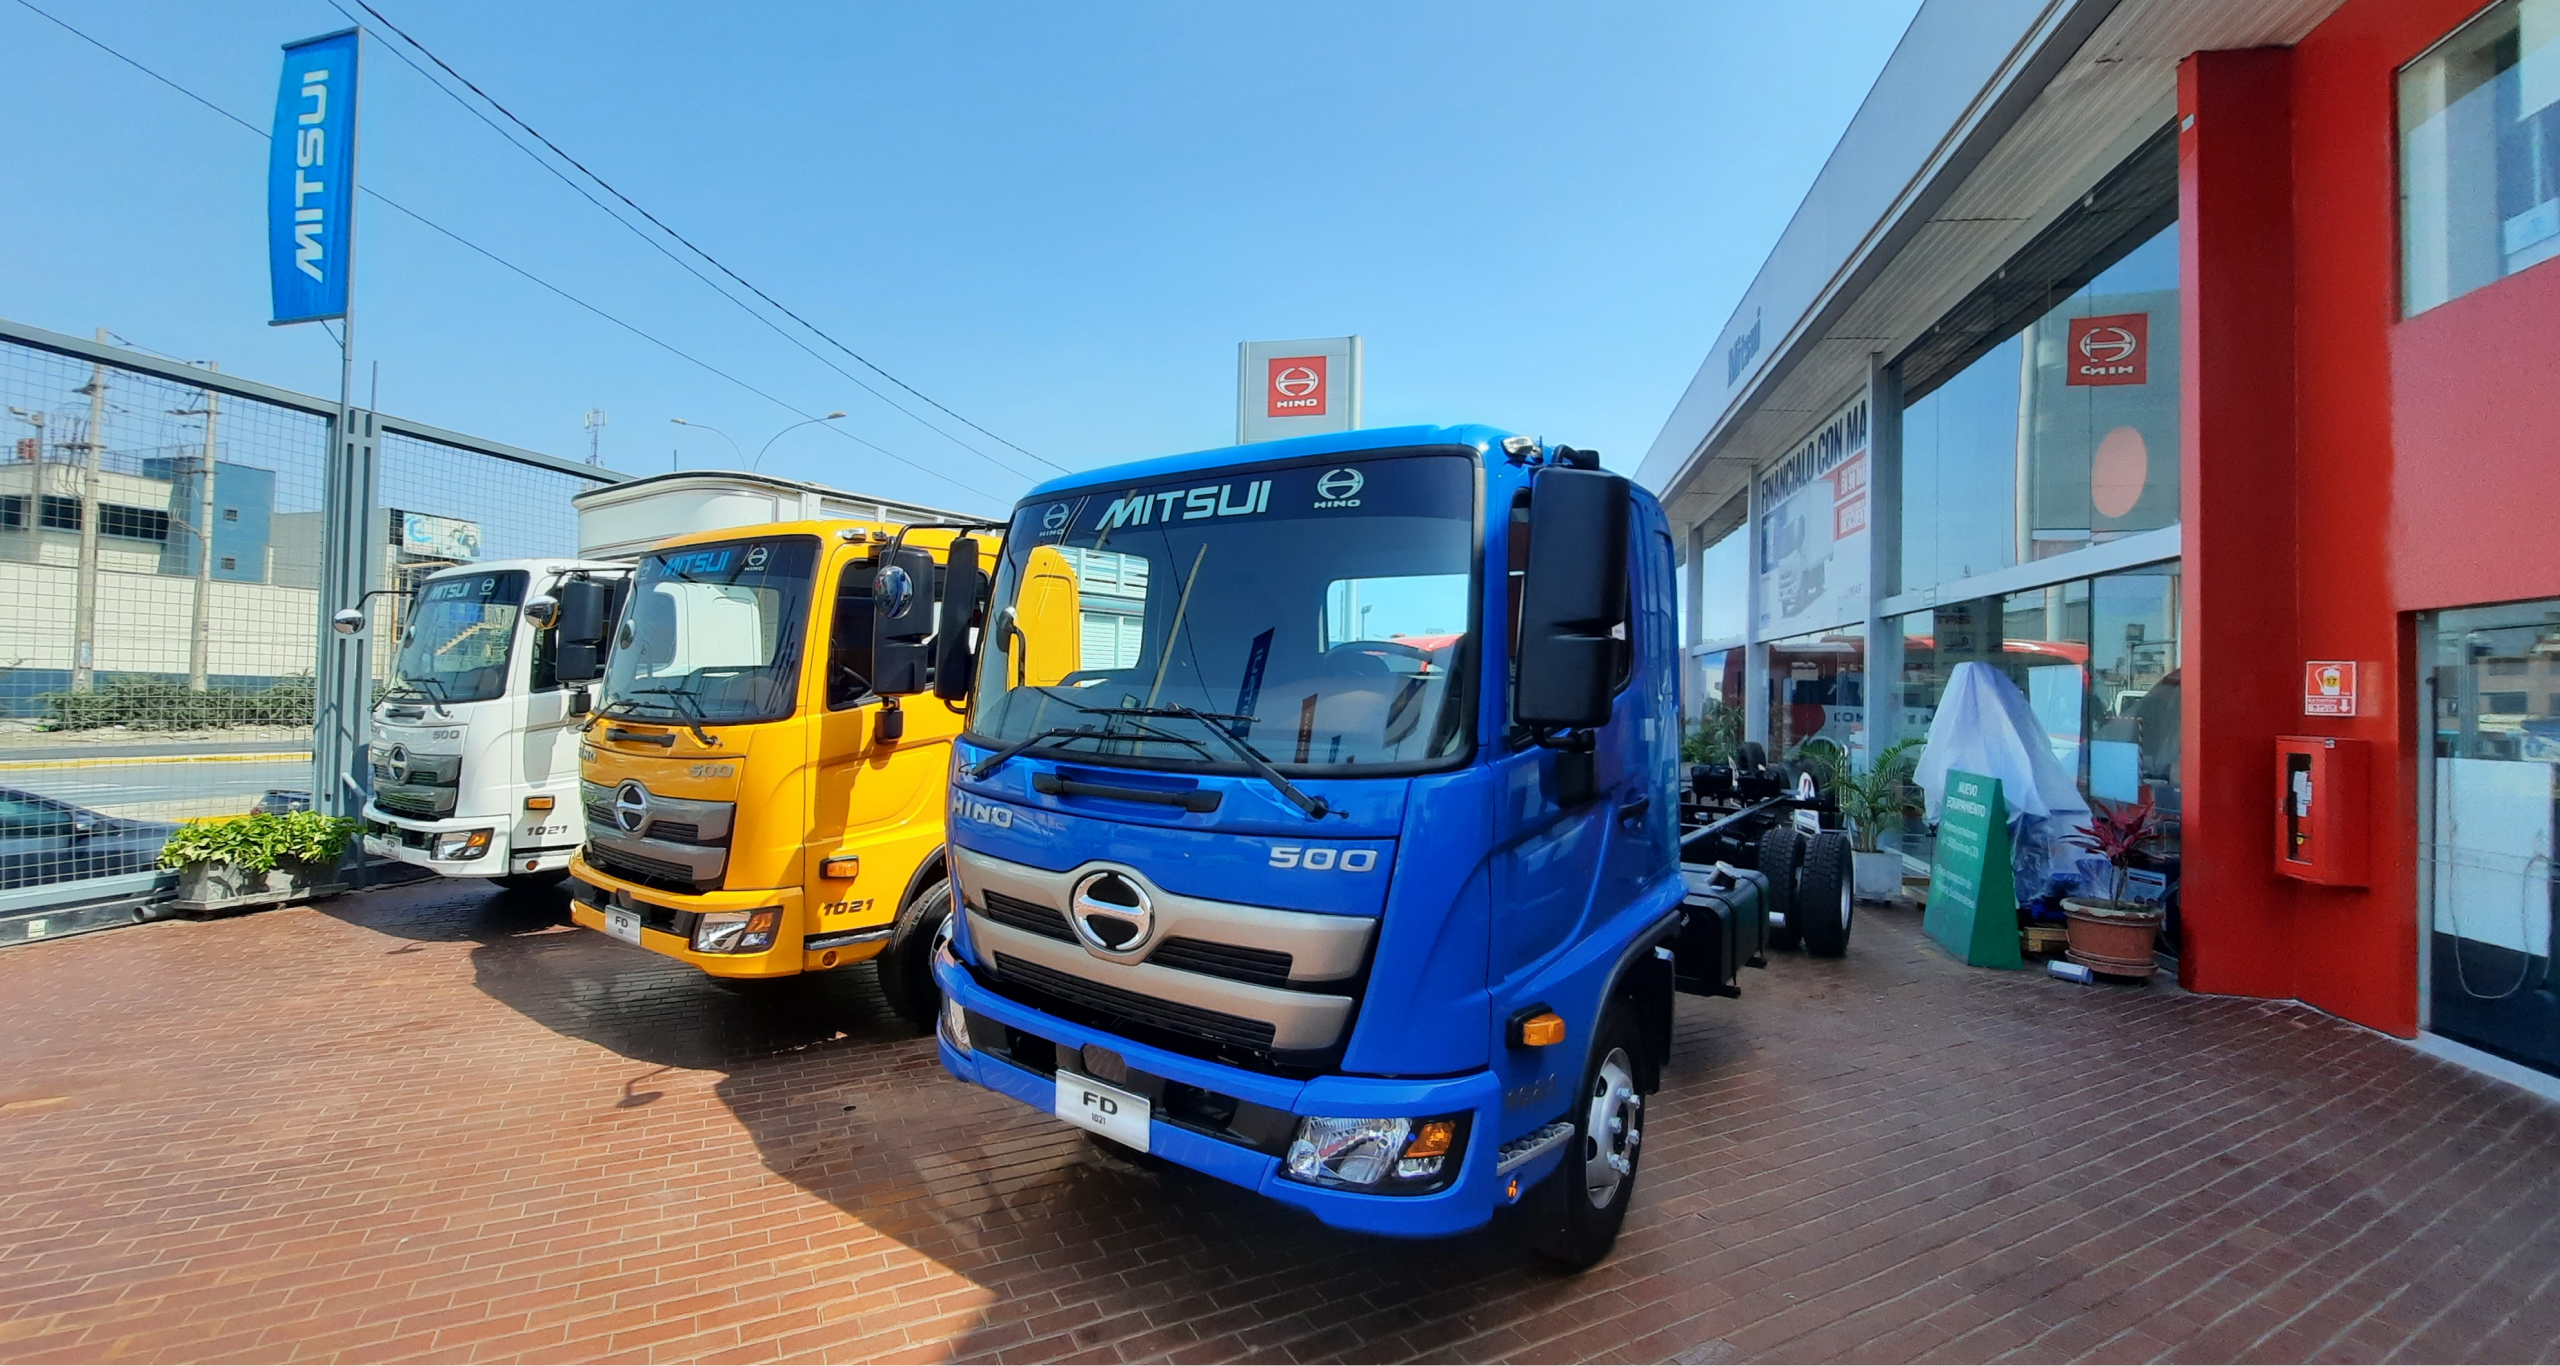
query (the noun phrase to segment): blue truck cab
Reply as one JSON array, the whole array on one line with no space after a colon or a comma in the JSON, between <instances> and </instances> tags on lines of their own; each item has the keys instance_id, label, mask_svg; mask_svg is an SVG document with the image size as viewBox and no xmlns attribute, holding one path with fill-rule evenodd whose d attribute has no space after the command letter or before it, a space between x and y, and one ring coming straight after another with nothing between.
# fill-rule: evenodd
<instances>
[{"instance_id":1,"label":"blue truck cab","mask_svg":"<svg viewBox=\"0 0 2560 1366\"><path fill-rule=\"evenodd\" d=\"M1682 964L1681 954L1719 935L1683 934L1673 546L1662 509L1593 455L1478 426L1362 431L1206 451L1068 475L1035 488L1015 509L991 586L949 577L933 641L883 639L883 650L930 649L934 690L968 706L949 791L948 858L957 908L934 932L940 1057L950 1071L1118 1144L1252 1189L1345 1229L1429 1237L1479 1228L1502 1206L1530 1202L1540 1250L1576 1268L1605 1256L1623 1218L1641 1156L1647 1104L1670 1048L1672 992L1727 989L1733 961Z\"/></svg>"}]
</instances>

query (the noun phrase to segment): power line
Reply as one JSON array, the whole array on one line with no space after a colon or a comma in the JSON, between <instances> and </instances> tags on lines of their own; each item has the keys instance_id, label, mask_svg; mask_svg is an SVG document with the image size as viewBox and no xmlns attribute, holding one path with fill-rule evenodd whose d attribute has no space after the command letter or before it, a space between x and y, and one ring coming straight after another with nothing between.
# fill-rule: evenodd
<instances>
[{"instance_id":1,"label":"power line","mask_svg":"<svg viewBox=\"0 0 2560 1366\"><path fill-rule=\"evenodd\" d=\"M384 15L368 0L353 0L362 9L524 131L608 193L716 269L819 338L894 385L972 429L1024 455L1064 472L1067 468L986 429L881 368L776 299L634 201L537 130Z\"/></svg>"},{"instance_id":2,"label":"power line","mask_svg":"<svg viewBox=\"0 0 2560 1366\"><path fill-rule=\"evenodd\" d=\"M841 377L938 436L987 461L993 467L1016 478L1034 478L944 430L904 406L832 360L707 275L657 237L633 223L517 138L407 55L397 45L385 44L385 50L418 73L421 79L492 130L500 138L628 232L754 320ZM327 1L351 23L362 24L358 17L335 0ZM419 50L431 59L435 56L421 46Z\"/></svg>"},{"instance_id":3,"label":"power line","mask_svg":"<svg viewBox=\"0 0 2560 1366\"><path fill-rule=\"evenodd\" d=\"M394 210L564 300L701 369L804 419L813 415L780 398L685 351L583 299L369 187L359 187L366 197ZM266 141L272 134L26 0L16 0L24 8L119 61ZM834 426L824 427L838 435L980 498L986 494L919 462Z\"/></svg>"}]
</instances>

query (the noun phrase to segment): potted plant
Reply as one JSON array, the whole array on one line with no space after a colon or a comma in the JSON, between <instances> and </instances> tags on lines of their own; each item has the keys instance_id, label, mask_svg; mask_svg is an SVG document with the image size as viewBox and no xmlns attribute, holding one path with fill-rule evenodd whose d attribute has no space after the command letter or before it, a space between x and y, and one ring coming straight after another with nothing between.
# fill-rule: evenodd
<instances>
[{"instance_id":1,"label":"potted plant","mask_svg":"<svg viewBox=\"0 0 2560 1366\"><path fill-rule=\"evenodd\" d=\"M1853 880L1857 897L1872 901L1889 901L1900 893L1902 881L1902 854L1882 846L1885 832L1898 829L1906 813L1916 807L1911 779L1923 738L1906 737L1877 754L1863 771L1843 761L1835 766L1832 785L1841 815L1850 828L1853 848Z\"/></svg>"},{"instance_id":2,"label":"potted plant","mask_svg":"<svg viewBox=\"0 0 2560 1366\"><path fill-rule=\"evenodd\" d=\"M2159 834L2162 823L2153 800L2147 794L2138 805L2094 803L2093 820L2076 830L2070 841L2105 857L2114 872L2107 898L2065 897L2062 903L2068 922L2069 958L2098 972L2116 976L2146 978L2156 970L2153 950L2164 913L2159 907L2124 898L2126 877L2142 846Z\"/></svg>"},{"instance_id":3,"label":"potted plant","mask_svg":"<svg viewBox=\"0 0 2560 1366\"><path fill-rule=\"evenodd\" d=\"M339 867L351 846L360 823L305 810L288 814L264 813L181 825L161 851L160 866L180 871L180 885L170 908L197 913L272 905L336 894L347 888Z\"/></svg>"}]
</instances>

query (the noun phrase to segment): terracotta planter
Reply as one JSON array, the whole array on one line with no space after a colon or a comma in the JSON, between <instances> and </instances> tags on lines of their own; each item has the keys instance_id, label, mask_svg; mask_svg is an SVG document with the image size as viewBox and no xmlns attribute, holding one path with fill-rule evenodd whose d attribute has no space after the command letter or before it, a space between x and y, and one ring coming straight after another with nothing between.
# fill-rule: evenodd
<instances>
[{"instance_id":1,"label":"terracotta planter","mask_svg":"<svg viewBox=\"0 0 2560 1366\"><path fill-rule=\"evenodd\" d=\"M2102 974L2146 979L2156 971L2153 950L2164 913L2155 908L2120 907L2108 902L2065 898L2062 904L2068 917L2069 958Z\"/></svg>"}]
</instances>

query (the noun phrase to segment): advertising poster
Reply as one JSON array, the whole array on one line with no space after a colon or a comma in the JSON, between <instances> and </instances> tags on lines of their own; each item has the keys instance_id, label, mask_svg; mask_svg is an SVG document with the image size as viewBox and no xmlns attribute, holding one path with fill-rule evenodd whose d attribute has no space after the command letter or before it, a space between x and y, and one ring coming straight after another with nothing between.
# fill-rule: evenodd
<instances>
[{"instance_id":1,"label":"advertising poster","mask_svg":"<svg viewBox=\"0 0 2560 1366\"><path fill-rule=\"evenodd\" d=\"M1761 640L1779 638L1861 619L1866 611L1871 513L1868 404L1863 394L1838 411L1793 452L1757 476L1759 571L1755 592L1755 624Z\"/></svg>"}]
</instances>

